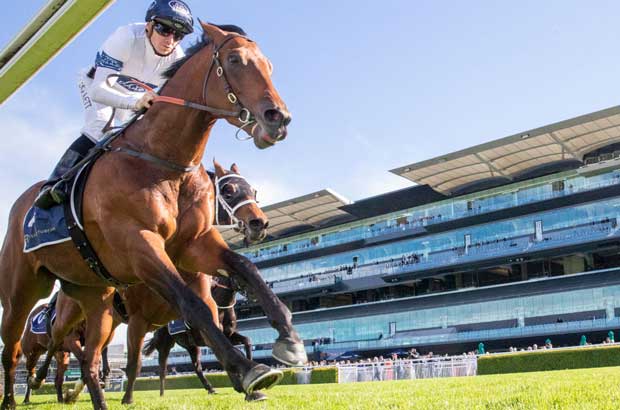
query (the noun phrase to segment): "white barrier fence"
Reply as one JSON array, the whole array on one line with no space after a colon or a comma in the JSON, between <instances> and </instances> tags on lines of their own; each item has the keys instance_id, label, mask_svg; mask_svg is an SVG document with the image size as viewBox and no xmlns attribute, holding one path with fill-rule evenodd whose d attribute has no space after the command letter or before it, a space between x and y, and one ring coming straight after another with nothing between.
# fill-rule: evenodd
<instances>
[{"instance_id":1,"label":"white barrier fence","mask_svg":"<svg viewBox=\"0 0 620 410\"><path fill-rule=\"evenodd\" d=\"M408 380L429 378L450 377L475 376L477 372L477 360L476 356L454 356L444 358L444 357L407 360L401 360L366 363L360 363L348 365L338 365L338 383L346 383L371 381L404 380Z\"/></svg>"}]
</instances>

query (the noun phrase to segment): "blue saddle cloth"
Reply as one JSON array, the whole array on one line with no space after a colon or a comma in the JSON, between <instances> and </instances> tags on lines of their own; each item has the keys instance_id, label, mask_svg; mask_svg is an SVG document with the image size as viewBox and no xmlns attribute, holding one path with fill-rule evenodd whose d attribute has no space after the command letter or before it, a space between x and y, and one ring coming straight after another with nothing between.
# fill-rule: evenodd
<instances>
[{"instance_id":1,"label":"blue saddle cloth","mask_svg":"<svg viewBox=\"0 0 620 410\"><path fill-rule=\"evenodd\" d=\"M47 334L48 325L47 324L47 316L45 313L45 309L33 317L31 323L31 332L35 334ZM51 310L50 315L51 313L51 322L53 322L56 316L55 305Z\"/></svg>"},{"instance_id":2,"label":"blue saddle cloth","mask_svg":"<svg viewBox=\"0 0 620 410\"><path fill-rule=\"evenodd\" d=\"M173 335L182 333L186 332L190 328L185 322L183 319L177 319L179 320L175 320L168 323L168 330L170 335Z\"/></svg>"},{"instance_id":3,"label":"blue saddle cloth","mask_svg":"<svg viewBox=\"0 0 620 410\"><path fill-rule=\"evenodd\" d=\"M34 206L29 209L24 220L24 252L27 253L41 248L45 246L51 245L71 240L66 224L62 205L58 205L46 210Z\"/></svg>"}]
</instances>

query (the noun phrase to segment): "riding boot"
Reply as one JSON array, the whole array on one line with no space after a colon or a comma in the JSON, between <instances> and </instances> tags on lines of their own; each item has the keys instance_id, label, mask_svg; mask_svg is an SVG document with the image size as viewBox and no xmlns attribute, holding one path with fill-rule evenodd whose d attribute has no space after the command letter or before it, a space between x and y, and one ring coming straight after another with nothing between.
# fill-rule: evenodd
<instances>
[{"instance_id":1,"label":"riding boot","mask_svg":"<svg viewBox=\"0 0 620 410\"><path fill-rule=\"evenodd\" d=\"M79 161L85 157L88 151L96 144L84 135L79 136L64 154L50 176L42 187L37 197L34 202L34 205L43 209L48 209L58 204L65 202L67 197L65 183L62 179L63 175L73 168Z\"/></svg>"}]
</instances>

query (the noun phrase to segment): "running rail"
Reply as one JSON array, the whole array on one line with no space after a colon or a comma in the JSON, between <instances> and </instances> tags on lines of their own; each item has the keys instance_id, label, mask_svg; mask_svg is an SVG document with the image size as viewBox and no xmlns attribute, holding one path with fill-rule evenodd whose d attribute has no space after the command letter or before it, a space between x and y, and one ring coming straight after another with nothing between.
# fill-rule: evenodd
<instances>
[{"instance_id":1,"label":"running rail","mask_svg":"<svg viewBox=\"0 0 620 410\"><path fill-rule=\"evenodd\" d=\"M9 97L25 84L66 46L100 14L116 0L50 0L7 46L0 53L0 105L4 103Z\"/></svg>"}]
</instances>

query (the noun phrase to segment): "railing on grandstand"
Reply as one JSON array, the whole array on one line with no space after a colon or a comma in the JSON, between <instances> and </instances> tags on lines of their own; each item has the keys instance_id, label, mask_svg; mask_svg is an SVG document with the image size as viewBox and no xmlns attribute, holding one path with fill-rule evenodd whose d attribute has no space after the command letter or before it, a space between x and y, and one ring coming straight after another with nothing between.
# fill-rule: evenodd
<instances>
[{"instance_id":1,"label":"railing on grandstand","mask_svg":"<svg viewBox=\"0 0 620 410\"><path fill-rule=\"evenodd\" d=\"M460 263L470 262L495 256L503 256L518 255L535 250L564 246L576 241L582 242L594 240L618 234L617 220L605 218L580 226L567 228L544 233L540 241L533 235L525 235L517 237L499 239L482 243L474 243L467 248L459 247L430 253L426 255L413 254L394 259L355 266L349 266L332 269L320 273L308 274L300 277L270 282L269 284L275 293L280 293L303 289L307 289L332 285L342 281L378 275L390 275L413 272L439 266L447 266Z\"/></svg>"},{"instance_id":2,"label":"railing on grandstand","mask_svg":"<svg viewBox=\"0 0 620 410\"><path fill-rule=\"evenodd\" d=\"M412 219L408 218L402 223L403 217L396 217L390 220L364 227L351 228L349 232L339 232L323 235L317 240L305 239L252 252L245 253L252 261L257 262L283 256L291 255L312 250L319 249L360 239L367 239L409 230L439 223L487 213L499 210L543 201L620 184L620 177L614 173L614 177L598 182L576 187L569 186L562 190L555 191L526 196L519 196L518 191L513 192L511 200L477 206L461 211L453 211L452 215L444 213L422 216ZM390 226L386 226L389 222Z\"/></svg>"}]
</instances>

